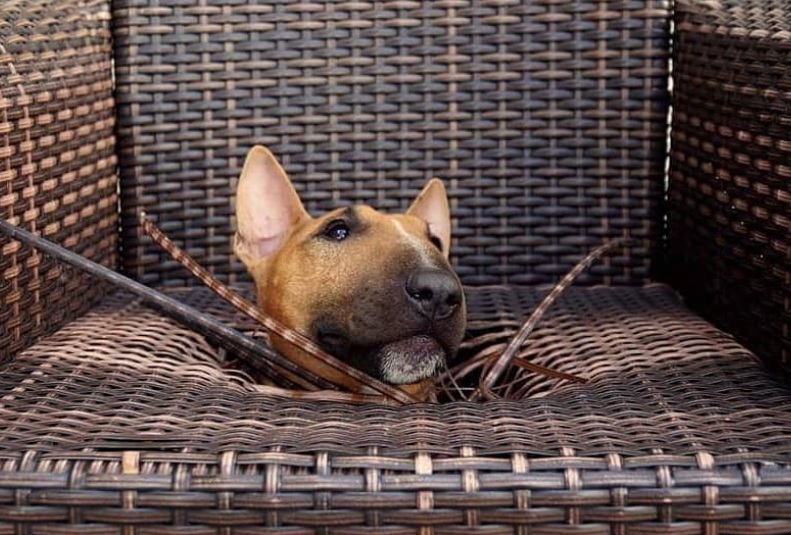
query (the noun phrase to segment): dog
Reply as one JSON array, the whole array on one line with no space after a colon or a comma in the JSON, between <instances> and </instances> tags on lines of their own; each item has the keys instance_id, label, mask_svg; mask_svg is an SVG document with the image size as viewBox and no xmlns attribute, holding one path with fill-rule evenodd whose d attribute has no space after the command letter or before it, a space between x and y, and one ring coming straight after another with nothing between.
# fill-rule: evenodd
<instances>
[{"instance_id":1,"label":"dog","mask_svg":"<svg viewBox=\"0 0 791 535\"><path fill-rule=\"evenodd\" d=\"M387 215L364 204L340 208L315 218L308 214L284 169L268 149L257 145L249 151L237 185L234 251L254 280L258 305L265 313L314 340L326 352L380 380L401 387L411 393L426 393L430 379L455 356L465 332L466 304L462 286L448 259L452 228L445 186L437 179L430 180L404 213ZM273 347L298 364L303 357L300 349L273 335L270 340Z\"/></svg>"}]
</instances>

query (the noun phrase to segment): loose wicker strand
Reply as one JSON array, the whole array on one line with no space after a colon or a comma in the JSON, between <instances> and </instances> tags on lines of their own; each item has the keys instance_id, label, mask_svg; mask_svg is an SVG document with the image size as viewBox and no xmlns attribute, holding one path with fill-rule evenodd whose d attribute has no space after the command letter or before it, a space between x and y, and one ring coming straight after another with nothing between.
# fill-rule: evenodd
<instances>
[{"instance_id":1,"label":"loose wicker strand","mask_svg":"<svg viewBox=\"0 0 791 535\"><path fill-rule=\"evenodd\" d=\"M565 276L557 283L527 319L502 353L481 377L478 390L471 396L471 400L478 400L482 397L492 397L491 391L495 387L497 382L516 356L522 345L535 328L548 309L564 291L568 287L595 261L607 252L628 242L628 239L617 239L600 246L587 255Z\"/></svg>"},{"instance_id":2,"label":"loose wicker strand","mask_svg":"<svg viewBox=\"0 0 791 535\"><path fill-rule=\"evenodd\" d=\"M212 341L237 353L239 358L269 377L272 371L268 368L279 363L279 359L290 365L282 356L261 342L245 335L219 322L213 318L181 302L71 251L0 218L0 231L11 238L34 248L66 264L81 270L137 296L144 303L186 326L209 337ZM294 384L304 388L315 389L310 383L289 375L289 384Z\"/></svg>"},{"instance_id":3,"label":"loose wicker strand","mask_svg":"<svg viewBox=\"0 0 791 535\"><path fill-rule=\"evenodd\" d=\"M155 242L210 289L228 302L238 310L259 323L270 332L301 349L315 361L311 365L312 371L326 367L334 371L341 379L336 386L348 388L357 392L375 392L398 403L412 403L418 401L406 392L377 380L328 354L307 337L287 327L278 321L262 313L258 307L240 296L215 278L186 253L175 245L162 231L141 212L140 221L145 231Z\"/></svg>"}]
</instances>

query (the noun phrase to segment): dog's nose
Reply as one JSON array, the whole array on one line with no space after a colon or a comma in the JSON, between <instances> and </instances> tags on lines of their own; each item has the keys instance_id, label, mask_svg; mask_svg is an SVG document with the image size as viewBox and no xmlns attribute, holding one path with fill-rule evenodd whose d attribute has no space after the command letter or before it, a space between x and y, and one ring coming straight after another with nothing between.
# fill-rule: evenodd
<instances>
[{"instance_id":1,"label":"dog's nose","mask_svg":"<svg viewBox=\"0 0 791 535\"><path fill-rule=\"evenodd\" d=\"M414 271L408 278L406 284L406 290L409 297L422 315L434 320L446 319L455 313L462 301L462 290L456 278L448 272L434 268L424 268Z\"/></svg>"}]
</instances>

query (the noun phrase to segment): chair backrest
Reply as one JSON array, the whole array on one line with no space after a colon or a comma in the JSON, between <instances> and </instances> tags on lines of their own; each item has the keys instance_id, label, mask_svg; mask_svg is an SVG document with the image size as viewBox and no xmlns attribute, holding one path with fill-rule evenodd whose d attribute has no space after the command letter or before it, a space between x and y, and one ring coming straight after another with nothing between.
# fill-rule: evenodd
<instances>
[{"instance_id":1,"label":"chair backrest","mask_svg":"<svg viewBox=\"0 0 791 535\"><path fill-rule=\"evenodd\" d=\"M130 274L150 284L189 285L192 278L141 236L136 214L144 210L158 220L171 237L221 278L233 282L243 271L230 249L234 186L246 151L255 143L265 143L281 158L312 212L361 201L389 211L403 208L429 177L440 176L449 188L454 219L453 261L467 284L511 283L526 284L555 281L589 250L611 237L631 236L639 241L591 270L584 280L590 283L642 283L650 276L661 245L668 92L668 6L666 0L602 1L557 0L553 1L364 2L121 0L114 3L123 223L123 265Z\"/></svg>"},{"instance_id":2,"label":"chair backrest","mask_svg":"<svg viewBox=\"0 0 791 535\"><path fill-rule=\"evenodd\" d=\"M118 206L115 147L110 6L105 0L62 3L56 16L51 10L51 2L32 0L25 2L0 2L0 216L107 266L117 268ZM107 288L86 275L69 270L49 258L0 235L0 362L84 311L100 299Z\"/></svg>"}]
</instances>

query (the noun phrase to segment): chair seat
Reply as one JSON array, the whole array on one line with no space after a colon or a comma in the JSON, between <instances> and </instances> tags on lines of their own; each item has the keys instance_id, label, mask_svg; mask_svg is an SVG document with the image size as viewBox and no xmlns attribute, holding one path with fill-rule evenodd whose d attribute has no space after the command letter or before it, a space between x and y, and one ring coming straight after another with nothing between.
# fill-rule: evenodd
<instances>
[{"instance_id":1,"label":"chair seat","mask_svg":"<svg viewBox=\"0 0 791 535\"><path fill-rule=\"evenodd\" d=\"M662 284L639 288L604 287L568 289L524 344L530 361L589 379L584 385L537 375L528 382L528 398L521 401L459 402L408 408L287 401L261 393L244 372L228 369L218 351L201 336L156 313L125 293L111 296L95 309L17 356L0 370L0 448L18 450L145 450L149 448L215 453L227 450L250 453L263 451L364 453L375 447L380 454L403 456L422 448L441 454L456 455L460 447L474 448L476 455L521 452L539 456L578 455L688 455L703 451L716 455L745 454L760 445L762 459L786 458L791 452L791 393L765 373L758 359L732 339L687 310L673 291ZM495 286L468 289L470 339L486 335L504 343L546 292L533 288ZM242 329L254 328L205 289L182 291L179 298Z\"/></svg>"}]
</instances>

